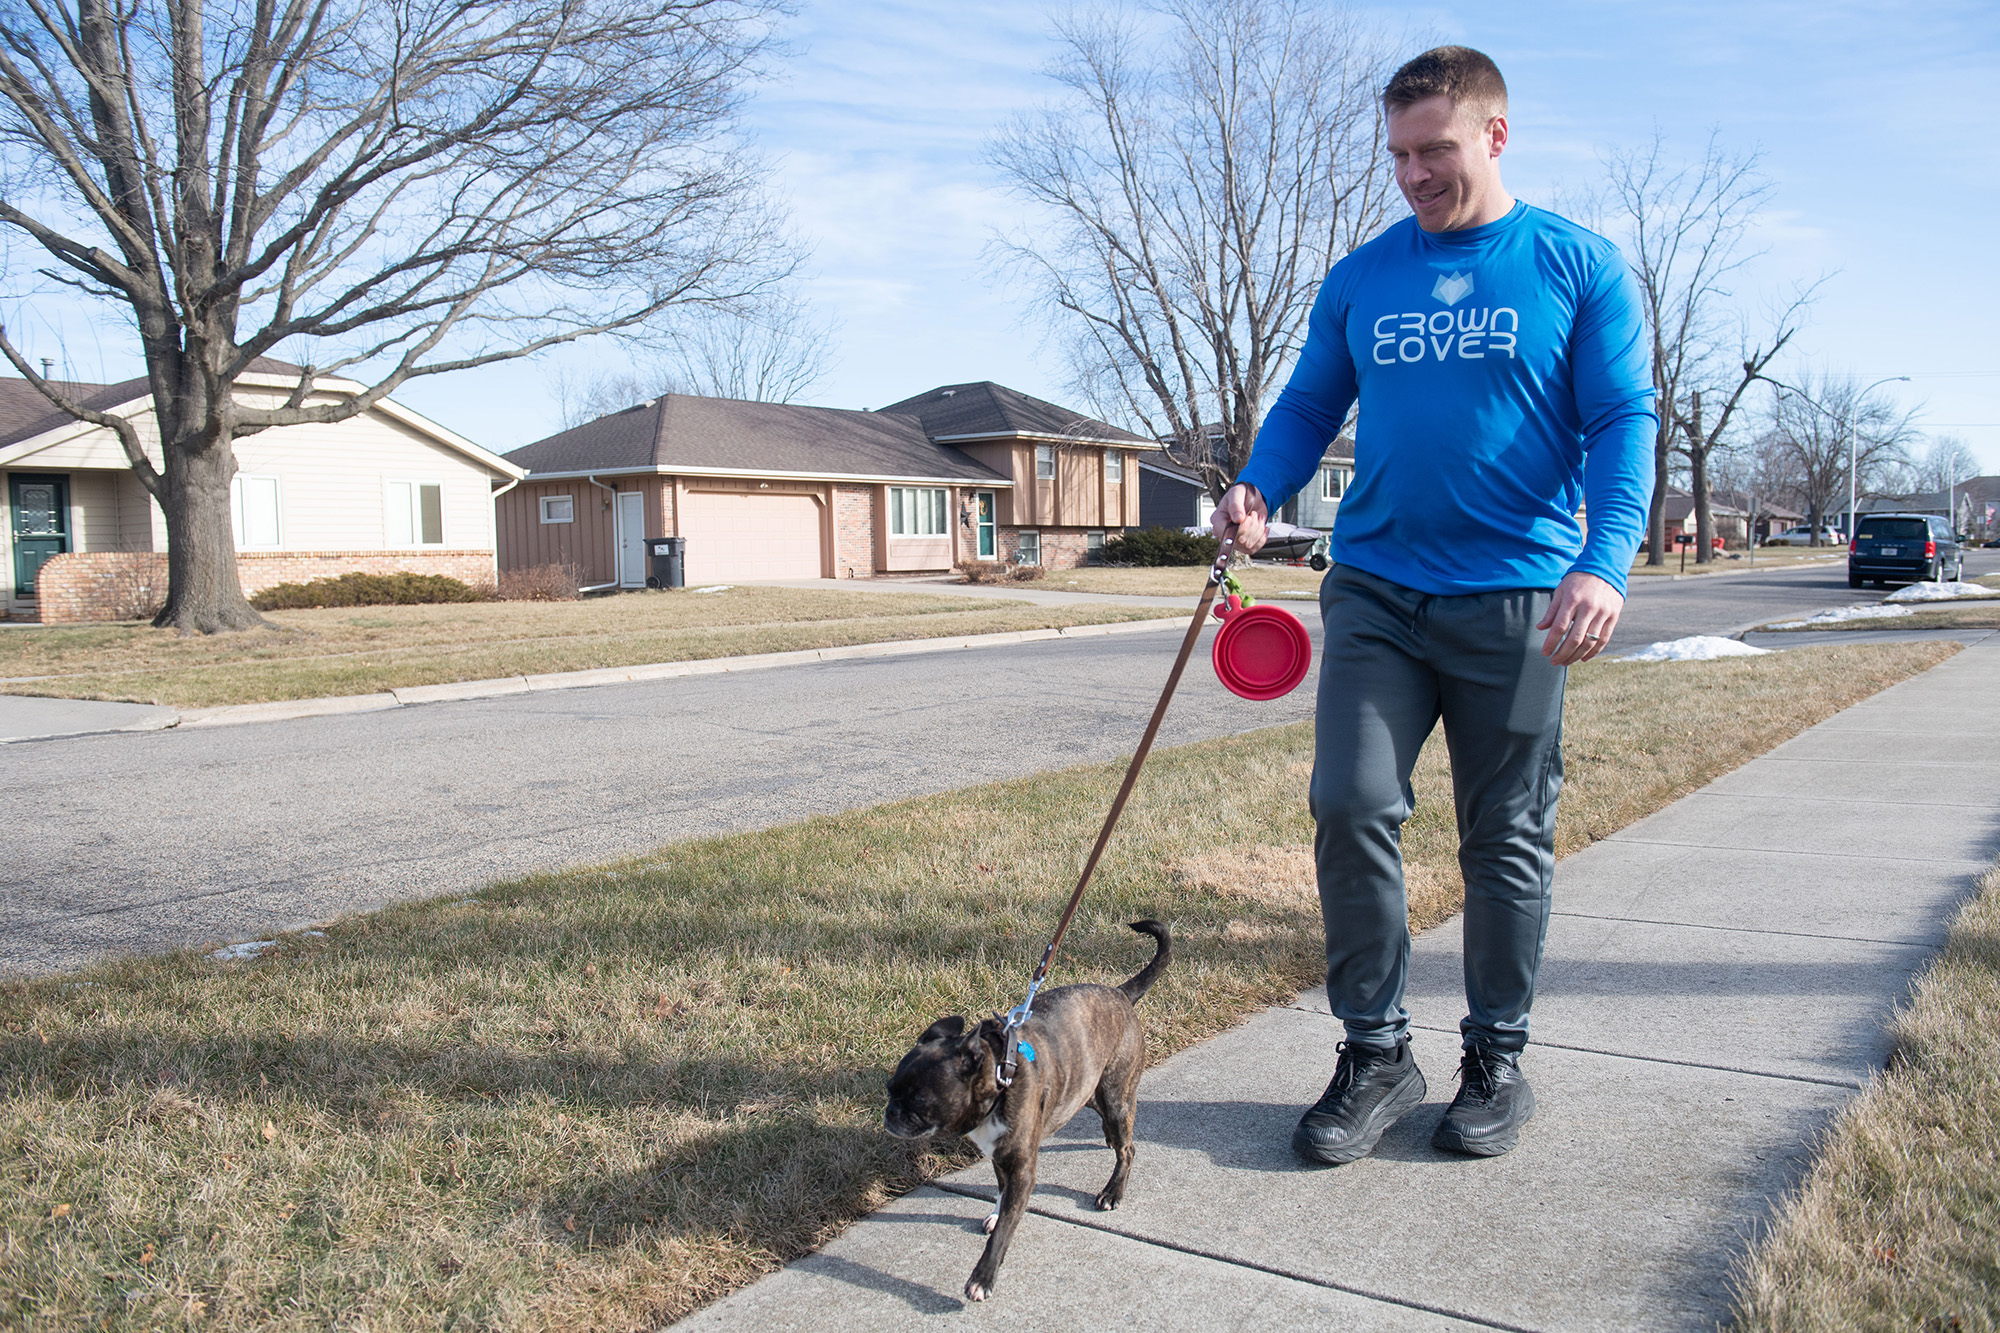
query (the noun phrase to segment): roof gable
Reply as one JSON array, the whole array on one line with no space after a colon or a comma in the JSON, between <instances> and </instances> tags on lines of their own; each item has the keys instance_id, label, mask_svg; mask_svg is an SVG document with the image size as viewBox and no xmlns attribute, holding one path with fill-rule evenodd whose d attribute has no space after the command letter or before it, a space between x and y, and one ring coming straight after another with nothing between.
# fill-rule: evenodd
<instances>
[{"instance_id":1,"label":"roof gable","mask_svg":"<svg viewBox=\"0 0 2000 1333\"><path fill-rule=\"evenodd\" d=\"M957 450L931 441L915 417L899 414L669 394L515 449L506 458L538 475L643 470L890 478L1005 483L1007 478Z\"/></svg>"},{"instance_id":2,"label":"roof gable","mask_svg":"<svg viewBox=\"0 0 2000 1333\"><path fill-rule=\"evenodd\" d=\"M89 432L102 429L55 409L26 379L0 378L0 452L63 431ZM518 469L469 440L386 397L371 408L504 476L518 476ZM143 377L107 385L58 381L86 409L103 412L135 407L144 414L152 411L150 381ZM303 368L271 358L256 357L237 380L238 390L268 390L295 385ZM364 386L341 378L314 376L314 393L359 394ZM32 454L57 441L48 440L21 452Z\"/></svg>"},{"instance_id":3,"label":"roof gable","mask_svg":"<svg viewBox=\"0 0 2000 1333\"><path fill-rule=\"evenodd\" d=\"M1021 435L1127 444L1148 448L1161 447L1155 441L995 383L984 381L964 384L941 386L885 407L882 412L915 415L931 438L939 440Z\"/></svg>"}]
</instances>

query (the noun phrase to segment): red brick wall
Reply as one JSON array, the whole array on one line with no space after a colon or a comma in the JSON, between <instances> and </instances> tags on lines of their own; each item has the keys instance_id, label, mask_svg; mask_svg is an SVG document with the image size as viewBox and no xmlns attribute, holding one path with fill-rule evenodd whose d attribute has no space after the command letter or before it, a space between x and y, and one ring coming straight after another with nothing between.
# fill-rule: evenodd
<instances>
[{"instance_id":1,"label":"red brick wall","mask_svg":"<svg viewBox=\"0 0 2000 1333\"><path fill-rule=\"evenodd\" d=\"M79 623L149 616L165 597L167 556L163 553L92 552L57 555L44 564L37 575L40 617L44 623ZM475 585L494 581L494 553L477 550L355 552L319 551L248 552L238 554L239 579L247 596L282 582L301 583L351 572L386 574L405 572L445 575Z\"/></svg>"},{"instance_id":2,"label":"red brick wall","mask_svg":"<svg viewBox=\"0 0 2000 1333\"><path fill-rule=\"evenodd\" d=\"M1077 568L1085 564L1087 547L1087 529L1042 527L1027 529L1040 533L1040 566L1049 569ZM1012 564L1018 555L1020 527L1001 527L997 533L998 549L1001 560ZM1123 529L1104 529L1108 538L1119 534Z\"/></svg>"},{"instance_id":3,"label":"red brick wall","mask_svg":"<svg viewBox=\"0 0 2000 1333\"><path fill-rule=\"evenodd\" d=\"M833 485L833 574L834 578L871 577L877 572L875 558L875 487L862 485Z\"/></svg>"}]
</instances>

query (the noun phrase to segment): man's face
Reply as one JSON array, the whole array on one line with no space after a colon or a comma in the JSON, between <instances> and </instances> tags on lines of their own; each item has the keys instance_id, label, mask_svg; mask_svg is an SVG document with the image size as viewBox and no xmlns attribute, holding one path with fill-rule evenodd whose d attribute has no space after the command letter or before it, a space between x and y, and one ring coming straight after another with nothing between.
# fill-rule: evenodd
<instances>
[{"instance_id":1,"label":"man's face","mask_svg":"<svg viewBox=\"0 0 2000 1333\"><path fill-rule=\"evenodd\" d=\"M1500 180L1498 160L1508 137L1505 115L1483 116L1471 105L1456 107L1442 94L1388 113L1388 147L1394 162L1396 180L1423 230L1433 233L1460 230L1498 219L1486 213L1506 196Z\"/></svg>"}]
</instances>

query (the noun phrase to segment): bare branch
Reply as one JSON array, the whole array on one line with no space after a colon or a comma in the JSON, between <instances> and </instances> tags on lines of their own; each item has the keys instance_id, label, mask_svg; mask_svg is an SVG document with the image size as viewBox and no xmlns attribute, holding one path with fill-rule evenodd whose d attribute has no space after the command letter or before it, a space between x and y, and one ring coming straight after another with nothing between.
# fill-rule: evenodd
<instances>
[{"instance_id":1,"label":"bare branch","mask_svg":"<svg viewBox=\"0 0 2000 1333\"><path fill-rule=\"evenodd\" d=\"M1148 12L1119 6L1068 15L1055 24L1063 54L1048 71L1066 95L1045 113L1016 122L991 145L988 156L1016 193L1042 208L1050 221L1027 238L998 240L992 255L1036 283L1052 329L1068 342L1074 386L1102 417L1135 421L1219 492L1246 460L1266 402L1297 352L1318 284L1335 260L1380 231L1393 205L1377 155L1383 129L1375 91L1386 71L1383 49L1341 11L1295 0L1172 0Z\"/></svg>"}]
</instances>

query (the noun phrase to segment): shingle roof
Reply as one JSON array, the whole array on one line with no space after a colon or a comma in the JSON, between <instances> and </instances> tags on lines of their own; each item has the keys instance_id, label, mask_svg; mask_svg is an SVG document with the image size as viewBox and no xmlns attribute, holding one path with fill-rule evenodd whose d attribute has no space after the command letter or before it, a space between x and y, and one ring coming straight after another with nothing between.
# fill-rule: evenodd
<instances>
[{"instance_id":1,"label":"shingle roof","mask_svg":"<svg viewBox=\"0 0 2000 1333\"><path fill-rule=\"evenodd\" d=\"M0 447L12 445L76 421L73 417L56 409L25 379L0 377ZM80 406L101 412L149 395L150 383L144 376L112 384L54 380L60 390L79 398ZM301 367L266 357L254 358L249 369L261 373L297 372Z\"/></svg>"},{"instance_id":2,"label":"shingle roof","mask_svg":"<svg viewBox=\"0 0 2000 1333\"><path fill-rule=\"evenodd\" d=\"M539 474L661 468L826 476L830 475L1005 482L1007 478L953 448L932 443L915 416L670 394L512 450L506 458Z\"/></svg>"},{"instance_id":3,"label":"shingle roof","mask_svg":"<svg viewBox=\"0 0 2000 1333\"><path fill-rule=\"evenodd\" d=\"M23 378L0 378L0 447L8 446L76 422L75 418L52 407L46 398ZM99 385L57 381L58 387L65 392L80 396L80 405L93 410L105 410L148 393L148 383L143 377L111 385Z\"/></svg>"},{"instance_id":4,"label":"shingle roof","mask_svg":"<svg viewBox=\"0 0 2000 1333\"><path fill-rule=\"evenodd\" d=\"M989 381L938 387L882 408L883 412L915 415L932 439L1020 434L1044 436L1056 439L1088 439L1158 447L1154 441Z\"/></svg>"}]
</instances>

